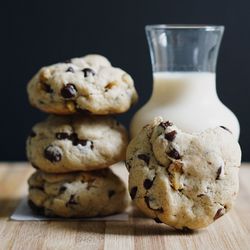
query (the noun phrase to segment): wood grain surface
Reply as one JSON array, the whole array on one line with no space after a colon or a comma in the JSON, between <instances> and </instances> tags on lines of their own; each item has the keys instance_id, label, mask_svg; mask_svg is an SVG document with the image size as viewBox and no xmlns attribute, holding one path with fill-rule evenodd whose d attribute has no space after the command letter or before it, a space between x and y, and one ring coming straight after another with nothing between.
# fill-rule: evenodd
<instances>
[{"instance_id":1,"label":"wood grain surface","mask_svg":"<svg viewBox=\"0 0 250 250\"><path fill-rule=\"evenodd\" d=\"M229 213L218 220L206 229L189 233L180 232L172 229L162 224L157 224L152 220L145 217L138 211L134 209L130 214L129 220L120 222L116 221L111 222L97 221L74 222L60 221L55 221L23 222L11 221L9 217L15 209L19 202L27 193L27 179L34 170L25 163L17 163L13 164L3 163L0 166L0 249L23 249L27 250L32 249L74 249L93 250L97 249L114 250L143 250L148 249L152 250L171 249L203 249L207 250L212 249L250 249L250 164L243 164L240 171L240 192L235 206ZM117 173L126 180L127 176L126 170L120 165L114 167Z\"/></svg>"}]
</instances>

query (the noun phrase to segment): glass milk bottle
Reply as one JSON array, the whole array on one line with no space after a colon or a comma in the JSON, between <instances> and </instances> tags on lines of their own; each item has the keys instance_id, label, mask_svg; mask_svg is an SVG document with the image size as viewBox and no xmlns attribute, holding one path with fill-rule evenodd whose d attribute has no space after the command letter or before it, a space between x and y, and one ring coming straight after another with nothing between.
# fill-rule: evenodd
<instances>
[{"instance_id":1,"label":"glass milk bottle","mask_svg":"<svg viewBox=\"0 0 250 250\"><path fill-rule=\"evenodd\" d=\"M216 73L215 75L217 57L222 36L224 30L224 26L200 26L186 25L182 26L176 25L150 25L146 27L146 31L150 52L153 71L153 92L149 100L133 117L130 128L131 136L134 137L139 130L156 116L161 116L165 119L173 122L184 131L189 132L199 132L211 127L223 126L229 129L238 140L239 136L239 124L235 115L219 100L216 90Z\"/></svg>"}]
</instances>

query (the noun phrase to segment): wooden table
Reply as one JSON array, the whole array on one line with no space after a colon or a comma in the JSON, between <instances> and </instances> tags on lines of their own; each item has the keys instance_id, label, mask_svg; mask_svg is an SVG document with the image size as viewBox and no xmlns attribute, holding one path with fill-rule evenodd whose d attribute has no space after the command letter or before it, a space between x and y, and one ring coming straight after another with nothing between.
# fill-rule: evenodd
<instances>
[{"instance_id":1,"label":"wooden table","mask_svg":"<svg viewBox=\"0 0 250 250\"><path fill-rule=\"evenodd\" d=\"M0 249L33 249L74 249L93 250L97 249L116 250L124 249L125 250L133 249L137 250L144 249L156 250L165 249L202 249L206 250L211 249L250 249L250 164L243 164L240 173L240 185L241 189L236 203L234 209L206 229L191 233L186 233L178 232L164 225L155 223L153 220L146 218L137 211L131 212L129 220L120 222L88 221L83 222L55 221L23 222L11 221L9 217L15 209L21 198L27 194L27 186L26 182L33 169L26 163L6 164L2 163L0 166ZM126 171L118 166L115 171L127 178Z\"/></svg>"}]
</instances>

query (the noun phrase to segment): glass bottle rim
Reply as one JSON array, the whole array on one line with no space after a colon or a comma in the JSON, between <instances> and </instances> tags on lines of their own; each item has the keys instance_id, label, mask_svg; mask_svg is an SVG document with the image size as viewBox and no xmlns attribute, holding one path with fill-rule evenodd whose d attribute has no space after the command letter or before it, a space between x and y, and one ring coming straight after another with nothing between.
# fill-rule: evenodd
<instances>
[{"instance_id":1,"label":"glass bottle rim","mask_svg":"<svg viewBox=\"0 0 250 250\"><path fill-rule=\"evenodd\" d=\"M180 30L199 30L214 31L219 30L224 31L224 28L226 28L222 25L218 25L194 24L153 24L151 25L146 25L145 28L146 31L161 29L161 30L165 29Z\"/></svg>"}]
</instances>

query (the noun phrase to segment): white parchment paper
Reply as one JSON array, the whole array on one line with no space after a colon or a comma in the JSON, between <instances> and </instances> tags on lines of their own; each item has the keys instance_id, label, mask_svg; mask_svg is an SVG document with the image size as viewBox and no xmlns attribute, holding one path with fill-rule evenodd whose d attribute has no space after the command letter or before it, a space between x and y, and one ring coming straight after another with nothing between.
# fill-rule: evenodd
<instances>
[{"instance_id":1,"label":"white parchment paper","mask_svg":"<svg viewBox=\"0 0 250 250\"><path fill-rule=\"evenodd\" d=\"M54 217L56 218L50 217L49 218L33 213L33 212L28 205L27 201L27 197L21 200L21 201L14 212L11 216L10 218L11 220L20 221L127 221L128 219L128 214L126 213L122 213L110 216L103 217L87 218L62 218Z\"/></svg>"}]
</instances>

